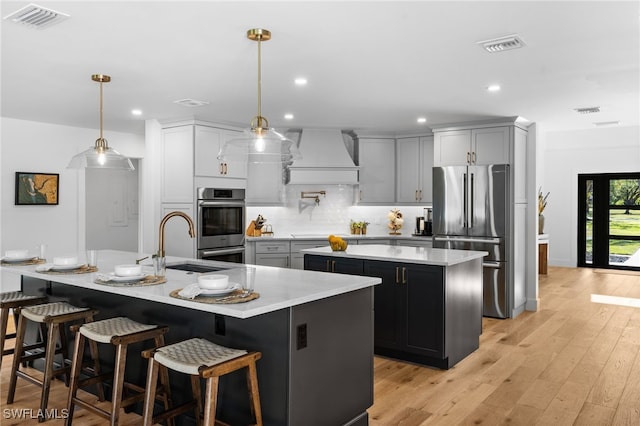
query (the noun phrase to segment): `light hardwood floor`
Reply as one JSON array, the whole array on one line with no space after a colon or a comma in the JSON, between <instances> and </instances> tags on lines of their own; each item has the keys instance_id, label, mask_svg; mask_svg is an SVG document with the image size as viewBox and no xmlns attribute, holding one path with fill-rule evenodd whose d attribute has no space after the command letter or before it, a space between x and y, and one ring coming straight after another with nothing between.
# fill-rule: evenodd
<instances>
[{"instance_id":1,"label":"light hardwood floor","mask_svg":"<svg viewBox=\"0 0 640 426\"><path fill-rule=\"evenodd\" d=\"M374 405L369 410L371 426L467 425L640 425L640 308L592 302L592 295L606 295L640 300L640 274L608 272L601 270L550 267L548 276L540 275L540 311L526 312L512 320L484 319L480 348L453 368L446 371L376 357L374 368ZM0 404L4 415L6 409L37 408L40 390L20 379L15 401L9 408L5 403L10 360L9 356L4 359L0 379ZM56 382L50 398L50 408L61 408L65 406L67 390L61 382ZM74 424L82 426L105 424L103 420L78 409ZM35 420L12 420L1 417L1 425L37 425ZM127 424L135 424L139 419L134 415L127 415ZM62 424L62 420L50 420L46 424Z\"/></svg>"}]
</instances>

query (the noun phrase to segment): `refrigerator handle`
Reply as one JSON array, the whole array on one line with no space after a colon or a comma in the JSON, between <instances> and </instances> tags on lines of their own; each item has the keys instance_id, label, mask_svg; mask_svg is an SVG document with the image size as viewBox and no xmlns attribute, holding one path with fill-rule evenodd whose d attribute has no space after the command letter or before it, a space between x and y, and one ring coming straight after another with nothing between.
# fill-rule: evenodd
<instances>
[{"instance_id":1,"label":"refrigerator handle","mask_svg":"<svg viewBox=\"0 0 640 426\"><path fill-rule=\"evenodd\" d=\"M470 224L469 228L473 228L474 226L474 216L475 208L474 204L475 198L475 186L474 173L470 173L470 181L471 179L470 186L470 208L468 214L469 214L469 218Z\"/></svg>"},{"instance_id":2,"label":"refrigerator handle","mask_svg":"<svg viewBox=\"0 0 640 426\"><path fill-rule=\"evenodd\" d=\"M467 177L467 173L464 173L463 176L463 227L466 228L468 227L468 192Z\"/></svg>"}]
</instances>

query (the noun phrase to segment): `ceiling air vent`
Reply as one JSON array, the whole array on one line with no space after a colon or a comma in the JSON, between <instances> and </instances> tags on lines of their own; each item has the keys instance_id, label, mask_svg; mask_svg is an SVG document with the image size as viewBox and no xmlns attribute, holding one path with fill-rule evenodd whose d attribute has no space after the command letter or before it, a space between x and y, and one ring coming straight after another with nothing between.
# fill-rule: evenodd
<instances>
[{"instance_id":1,"label":"ceiling air vent","mask_svg":"<svg viewBox=\"0 0 640 426\"><path fill-rule=\"evenodd\" d=\"M53 25L67 19L70 15L59 12L40 6L34 4L30 4L5 17L4 19L33 28L39 29Z\"/></svg>"},{"instance_id":2,"label":"ceiling air vent","mask_svg":"<svg viewBox=\"0 0 640 426\"><path fill-rule=\"evenodd\" d=\"M598 106L593 106L595 107L576 108L573 110L580 114L586 114L599 113L600 111L600 107Z\"/></svg>"},{"instance_id":3,"label":"ceiling air vent","mask_svg":"<svg viewBox=\"0 0 640 426\"><path fill-rule=\"evenodd\" d=\"M184 106L189 107L198 107L206 105L210 104L209 103L209 102L192 99L186 98L188 99L183 99L174 101L174 103Z\"/></svg>"},{"instance_id":4,"label":"ceiling air vent","mask_svg":"<svg viewBox=\"0 0 640 426\"><path fill-rule=\"evenodd\" d=\"M515 35L504 36L499 38L477 42L477 44L481 45L487 52L492 53L515 49L520 48L525 46L525 43L520 39L518 35L514 34Z\"/></svg>"}]
</instances>

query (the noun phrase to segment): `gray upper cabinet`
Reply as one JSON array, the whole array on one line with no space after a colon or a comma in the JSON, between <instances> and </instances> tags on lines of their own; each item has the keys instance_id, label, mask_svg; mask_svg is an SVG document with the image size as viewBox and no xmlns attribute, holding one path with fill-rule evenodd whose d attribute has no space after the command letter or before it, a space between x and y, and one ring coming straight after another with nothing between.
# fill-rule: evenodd
<instances>
[{"instance_id":1,"label":"gray upper cabinet","mask_svg":"<svg viewBox=\"0 0 640 426\"><path fill-rule=\"evenodd\" d=\"M161 147L162 151L161 184L161 199L163 203L189 203L193 202L193 179L194 175L193 154L193 135L194 130L192 125L186 125L167 128L162 129L162 138Z\"/></svg>"},{"instance_id":2,"label":"gray upper cabinet","mask_svg":"<svg viewBox=\"0 0 640 426\"><path fill-rule=\"evenodd\" d=\"M421 137L399 138L396 144L396 168L397 172L396 201L400 203L412 203L423 204L432 202L432 173L434 149L434 136L423 136Z\"/></svg>"},{"instance_id":3,"label":"gray upper cabinet","mask_svg":"<svg viewBox=\"0 0 640 426\"><path fill-rule=\"evenodd\" d=\"M217 159L219 151L225 142L242 134L241 132L213 127L196 125L194 142L195 148L195 175L205 177L234 178L238 178L243 179L247 177L247 170L246 159L240 159L224 162Z\"/></svg>"},{"instance_id":4,"label":"gray upper cabinet","mask_svg":"<svg viewBox=\"0 0 640 426\"><path fill-rule=\"evenodd\" d=\"M510 164L510 129L506 126L471 129L439 131L435 130L434 165L438 166L463 165Z\"/></svg>"},{"instance_id":5,"label":"gray upper cabinet","mask_svg":"<svg viewBox=\"0 0 640 426\"><path fill-rule=\"evenodd\" d=\"M359 204L393 203L395 198L395 140L382 138L359 138L359 190L357 194Z\"/></svg>"}]
</instances>

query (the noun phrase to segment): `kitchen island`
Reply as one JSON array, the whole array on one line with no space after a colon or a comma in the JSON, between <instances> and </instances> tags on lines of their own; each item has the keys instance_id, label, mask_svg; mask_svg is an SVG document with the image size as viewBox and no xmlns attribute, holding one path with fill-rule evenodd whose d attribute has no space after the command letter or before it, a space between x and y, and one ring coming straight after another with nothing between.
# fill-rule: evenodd
<instances>
[{"instance_id":1,"label":"kitchen island","mask_svg":"<svg viewBox=\"0 0 640 426\"><path fill-rule=\"evenodd\" d=\"M159 285L137 286L113 286L95 283L98 274L52 274L37 272L35 266L2 266L2 268L21 275L23 291L30 294L47 294L51 301L64 300L79 306L90 306L100 311L96 320L123 315L140 322L168 325L167 344L193 337L202 337L224 346L260 351L264 354L257 365L264 425L368 425L367 409L373 404L373 286L382 282L377 278L351 276L259 266L167 257L167 282ZM186 263L224 268L219 273L228 275L231 282L243 283L248 269L254 270L256 292L260 297L247 303L227 304L204 303L172 297L171 293L197 281L197 274L170 268L173 263ZM230 424L246 424L251 421L245 379L241 371L221 378L218 417ZM115 265L132 263L145 254L106 250L99 253L98 267L101 273L113 272ZM146 378L146 366L132 347L127 362L128 380L142 385ZM191 392L188 377L172 376L174 396L178 403ZM113 362L111 347L100 345L101 362L109 368ZM194 419L183 416L178 424L192 424ZM144 266L143 272L152 274L152 266Z\"/></svg>"},{"instance_id":2,"label":"kitchen island","mask_svg":"<svg viewBox=\"0 0 640 426\"><path fill-rule=\"evenodd\" d=\"M382 278L382 284L375 287L374 319L375 349L376 354L447 369L454 365L479 347L479 337L482 331L482 258L489 253L480 251L434 249L430 248L380 245L351 245L344 251L333 251L328 247L305 249L304 269L346 274L363 275Z\"/></svg>"}]
</instances>

